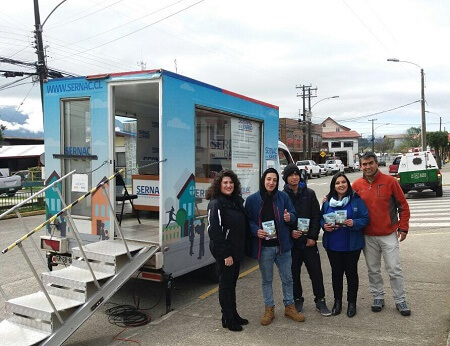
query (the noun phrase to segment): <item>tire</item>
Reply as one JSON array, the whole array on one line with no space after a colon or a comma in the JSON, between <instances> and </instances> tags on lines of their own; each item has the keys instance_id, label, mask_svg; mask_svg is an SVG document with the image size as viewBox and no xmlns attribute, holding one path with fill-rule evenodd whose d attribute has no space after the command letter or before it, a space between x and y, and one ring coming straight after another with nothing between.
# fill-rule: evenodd
<instances>
[{"instance_id":1,"label":"tire","mask_svg":"<svg viewBox=\"0 0 450 346\"><path fill-rule=\"evenodd\" d=\"M440 186L436 189L435 193L436 191L436 197L442 197L443 195L443 190L442 186Z\"/></svg>"},{"instance_id":2,"label":"tire","mask_svg":"<svg viewBox=\"0 0 450 346\"><path fill-rule=\"evenodd\" d=\"M13 192L8 192L7 195L9 197L14 197L16 193L15 191Z\"/></svg>"}]
</instances>

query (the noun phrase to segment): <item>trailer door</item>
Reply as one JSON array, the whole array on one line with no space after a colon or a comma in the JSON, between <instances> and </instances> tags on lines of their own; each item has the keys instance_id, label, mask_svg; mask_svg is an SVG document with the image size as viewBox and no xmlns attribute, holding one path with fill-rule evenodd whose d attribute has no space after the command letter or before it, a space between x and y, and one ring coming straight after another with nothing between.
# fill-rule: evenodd
<instances>
[{"instance_id":1,"label":"trailer door","mask_svg":"<svg viewBox=\"0 0 450 346\"><path fill-rule=\"evenodd\" d=\"M65 99L61 100L62 120L61 143L63 147L62 151L64 154L62 162L62 176L63 176L76 168L77 173L90 173L92 169L92 160L94 157L91 153L91 119L90 98L81 98L77 99ZM73 216L91 217L91 198L86 198L74 206L71 210ZM73 192L71 188L71 178L68 183L64 184L64 197L67 204L81 197L85 193L79 192ZM89 187L92 187L92 174L87 174L89 181Z\"/></svg>"}]
</instances>

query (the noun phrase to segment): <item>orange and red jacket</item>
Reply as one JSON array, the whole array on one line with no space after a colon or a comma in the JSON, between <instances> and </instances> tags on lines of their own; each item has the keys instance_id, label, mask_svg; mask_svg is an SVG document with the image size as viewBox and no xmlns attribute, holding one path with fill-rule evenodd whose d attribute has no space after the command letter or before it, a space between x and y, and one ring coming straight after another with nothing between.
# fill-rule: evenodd
<instances>
[{"instance_id":1,"label":"orange and red jacket","mask_svg":"<svg viewBox=\"0 0 450 346\"><path fill-rule=\"evenodd\" d=\"M384 174L378 170L372 182L369 182L365 177L359 178L353 182L352 187L359 195L365 203L369 212L369 223L364 230L365 234L371 236L384 236L389 235L398 229L408 231L409 227L410 209L404 194L399 184L395 178L389 175Z\"/></svg>"}]
</instances>

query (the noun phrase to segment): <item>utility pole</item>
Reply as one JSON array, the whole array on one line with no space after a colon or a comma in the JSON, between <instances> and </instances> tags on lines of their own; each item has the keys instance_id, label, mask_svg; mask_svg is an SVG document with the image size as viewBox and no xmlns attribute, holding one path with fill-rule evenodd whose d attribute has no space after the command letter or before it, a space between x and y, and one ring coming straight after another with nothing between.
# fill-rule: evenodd
<instances>
[{"instance_id":1,"label":"utility pole","mask_svg":"<svg viewBox=\"0 0 450 346\"><path fill-rule=\"evenodd\" d=\"M375 153L374 146L374 121L378 120L376 119L368 119L370 120L367 120L372 122L372 152Z\"/></svg>"},{"instance_id":2,"label":"utility pole","mask_svg":"<svg viewBox=\"0 0 450 346\"><path fill-rule=\"evenodd\" d=\"M308 159L312 159L312 143L313 145L312 138L312 130L311 132L312 125L312 121L311 102L311 97L317 97L317 87L313 88L309 88L308 91L308 118L309 116L308 123ZM315 91L315 95L311 95L311 91Z\"/></svg>"},{"instance_id":3,"label":"utility pole","mask_svg":"<svg viewBox=\"0 0 450 346\"><path fill-rule=\"evenodd\" d=\"M427 150L426 135L426 126L425 107L425 100L424 87L425 89L424 82L424 71L422 67L421 70L421 115L422 135L422 150L425 151Z\"/></svg>"},{"instance_id":4,"label":"utility pole","mask_svg":"<svg viewBox=\"0 0 450 346\"><path fill-rule=\"evenodd\" d=\"M298 120L302 125L303 141L302 150L303 148L303 159L307 159L307 152L310 157L312 148L311 143L311 97L316 97L316 95L311 95L311 91L316 91L318 87L312 88L311 84L307 85L296 86L297 89L302 89L301 94L297 94L297 97L302 97L302 106L303 104L302 113L299 115L303 118ZM306 108L306 99L308 99L308 111Z\"/></svg>"},{"instance_id":5,"label":"utility pole","mask_svg":"<svg viewBox=\"0 0 450 346\"><path fill-rule=\"evenodd\" d=\"M44 112L43 90L44 92L43 84L47 79L47 68L45 62L45 57L43 45L42 32L42 26L40 21L40 17L39 6L38 0L34 0L35 32L36 51L38 59L36 67L37 73L39 77L42 111Z\"/></svg>"}]
</instances>

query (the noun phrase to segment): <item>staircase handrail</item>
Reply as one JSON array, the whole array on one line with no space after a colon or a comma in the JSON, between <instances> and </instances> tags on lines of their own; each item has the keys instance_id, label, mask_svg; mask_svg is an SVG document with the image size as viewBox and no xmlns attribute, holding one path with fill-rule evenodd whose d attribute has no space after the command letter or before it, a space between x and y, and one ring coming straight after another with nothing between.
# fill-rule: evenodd
<instances>
[{"instance_id":1,"label":"staircase handrail","mask_svg":"<svg viewBox=\"0 0 450 346\"><path fill-rule=\"evenodd\" d=\"M6 248L2 250L2 255L9 251L22 242L37 232L48 224L52 222L58 217L90 195L95 192L105 184L113 179L118 175L122 173L126 168L122 168L108 178L102 181L89 191L67 206L38 226L17 240Z\"/></svg>"}]
</instances>

